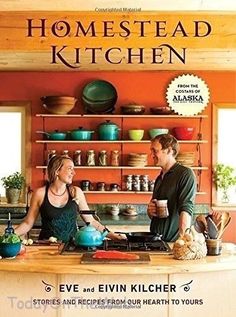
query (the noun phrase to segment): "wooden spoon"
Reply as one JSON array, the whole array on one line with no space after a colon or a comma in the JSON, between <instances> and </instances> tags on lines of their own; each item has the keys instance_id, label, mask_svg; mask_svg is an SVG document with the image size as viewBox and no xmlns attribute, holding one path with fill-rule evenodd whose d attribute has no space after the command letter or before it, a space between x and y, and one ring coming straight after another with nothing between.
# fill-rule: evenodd
<instances>
[{"instance_id":1,"label":"wooden spoon","mask_svg":"<svg viewBox=\"0 0 236 317\"><path fill-rule=\"evenodd\" d=\"M224 224L225 225L222 225L220 230L219 230L217 238L220 239L221 239L224 232L226 228L229 224L231 220L231 219L230 215L229 217L225 223ZM223 223L223 221L221 222Z\"/></svg>"}]
</instances>

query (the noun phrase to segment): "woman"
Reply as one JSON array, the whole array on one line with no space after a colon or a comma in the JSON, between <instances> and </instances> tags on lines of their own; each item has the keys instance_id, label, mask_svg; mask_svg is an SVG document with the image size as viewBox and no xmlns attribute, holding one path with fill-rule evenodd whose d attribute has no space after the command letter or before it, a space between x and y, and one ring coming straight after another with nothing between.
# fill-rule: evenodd
<instances>
[{"instance_id":1,"label":"woman","mask_svg":"<svg viewBox=\"0 0 236 317\"><path fill-rule=\"evenodd\" d=\"M33 194L32 197L29 211L23 222L15 228L15 233L19 235L26 234L33 226L39 214L41 215L42 227L39 237L39 239L47 239L51 236L55 237L59 240L66 242L72 237L74 237L77 230L77 216L79 210L88 210L89 208L82 190L78 187L72 185L72 181L75 174L73 161L70 157L63 155L57 155L50 159L47 169L48 179L47 185L37 189ZM94 219L92 215L80 215L85 222L89 222L94 227L101 232L107 228L98 221ZM112 239L121 239L120 235L109 232L107 236Z\"/></svg>"}]
</instances>

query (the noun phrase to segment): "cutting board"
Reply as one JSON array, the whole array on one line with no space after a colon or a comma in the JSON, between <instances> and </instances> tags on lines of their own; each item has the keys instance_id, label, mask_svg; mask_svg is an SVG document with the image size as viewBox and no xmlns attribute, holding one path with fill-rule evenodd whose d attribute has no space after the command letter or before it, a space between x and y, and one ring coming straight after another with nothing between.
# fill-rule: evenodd
<instances>
[{"instance_id":1,"label":"cutting board","mask_svg":"<svg viewBox=\"0 0 236 317\"><path fill-rule=\"evenodd\" d=\"M81 264L129 264L141 264L150 262L150 257L148 253L134 253L139 256L139 259L130 260L124 259L99 259L93 258L91 257L95 254L93 253L84 253L81 258Z\"/></svg>"}]
</instances>

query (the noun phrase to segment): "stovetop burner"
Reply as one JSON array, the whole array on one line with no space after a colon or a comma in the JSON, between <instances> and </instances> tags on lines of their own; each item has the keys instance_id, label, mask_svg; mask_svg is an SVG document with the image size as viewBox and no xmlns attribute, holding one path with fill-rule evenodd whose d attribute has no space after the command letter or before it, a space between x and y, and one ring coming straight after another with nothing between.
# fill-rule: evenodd
<instances>
[{"instance_id":1,"label":"stovetop burner","mask_svg":"<svg viewBox=\"0 0 236 317\"><path fill-rule=\"evenodd\" d=\"M104 240L102 245L97 247L86 247L76 246L73 239L70 240L70 241L62 245L62 247L60 251L61 254L73 254L89 252L93 252L97 250L116 250L126 252L124 251L131 252L140 252L159 253L166 254L164 253L170 254L171 250L168 244L162 240L153 241L147 242L131 242L127 240L110 240L106 239Z\"/></svg>"}]
</instances>

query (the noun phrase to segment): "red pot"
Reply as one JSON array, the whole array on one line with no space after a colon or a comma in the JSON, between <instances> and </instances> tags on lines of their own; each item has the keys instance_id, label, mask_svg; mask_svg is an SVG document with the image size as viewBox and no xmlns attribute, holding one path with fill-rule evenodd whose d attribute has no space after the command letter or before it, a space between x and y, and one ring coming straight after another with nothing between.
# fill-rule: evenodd
<instances>
[{"instance_id":1,"label":"red pot","mask_svg":"<svg viewBox=\"0 0 236 317\"><path fill-rule=\"evenodd\" d=\"M179 140L191 140L193 136L194 130L194 128L192 127L177 127L173 128L173 133L175 137Z\"/></svg>"}]
</instances>

